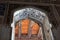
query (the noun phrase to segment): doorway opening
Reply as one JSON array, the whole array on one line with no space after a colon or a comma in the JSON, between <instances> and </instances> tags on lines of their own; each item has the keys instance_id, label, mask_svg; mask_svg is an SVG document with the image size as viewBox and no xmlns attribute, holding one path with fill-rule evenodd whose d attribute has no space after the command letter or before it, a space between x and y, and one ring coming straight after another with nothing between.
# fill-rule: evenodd
<instances>
[{"instance_id":1,"label":"doorway opening","mask_svg":"<svg viewBox=\"0 0 60 40\"><path fill-rule=\"evenodd\" d=\"M52 26L51 25L49 22L47 15L42 11L35 8L24 8L19 10L18 10L14 12L13 19L13 21L11 25L12 29L12 36L11 40L28 40L26 39L31 40L29 39L34 40L53 40L53 37L51 29Z\"/></svg>"}]
</instances>

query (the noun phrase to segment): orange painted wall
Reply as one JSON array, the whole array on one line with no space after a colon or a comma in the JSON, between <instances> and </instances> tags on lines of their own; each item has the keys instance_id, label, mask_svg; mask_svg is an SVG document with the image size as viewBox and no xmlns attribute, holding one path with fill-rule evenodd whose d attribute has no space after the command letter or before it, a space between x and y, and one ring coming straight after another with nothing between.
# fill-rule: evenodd
<instances>
[{"instance_id":1,"label":"orange painted wall","mask_svg":"<svg viewBox=\"0 0 60 40\"><path fill-rule=\"evenodd\" d=\"M28 30L29 24L31 20L25 19L26 20L22 20L21 25L22 23L22 34L28 34ZM34 23L32 27L32 34L37 34L39 29L39 25L36 23ZM20 26L16 25L15 32L16 35L18 35L18 31L19 27Z\"/></svg>"}]
</instances>

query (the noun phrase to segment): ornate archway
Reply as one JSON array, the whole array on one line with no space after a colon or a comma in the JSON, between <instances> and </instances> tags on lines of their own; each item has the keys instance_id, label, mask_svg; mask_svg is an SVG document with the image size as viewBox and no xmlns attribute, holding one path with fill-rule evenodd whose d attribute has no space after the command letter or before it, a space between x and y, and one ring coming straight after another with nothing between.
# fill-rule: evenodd
<instances>
[{"instance_id":1,"label":"ornate archway","mask_svg":"<svg viewBox=\"0 0 60 40\"><path fill-rule=\"evenodd\" d=\"M34 8L26 8L19 10L15 11L13 17L13 21L11 25L12 29L12 39L10 40L21 40L23 38L30 38L33 37L31 38L37 37L37 39L36 40L53 40L53 37L51 29L51 24L49 22L48 18L45 13L41 11ZM39 38L40 39L38 39L38 38Z\"/></svg>"}]
</instances>

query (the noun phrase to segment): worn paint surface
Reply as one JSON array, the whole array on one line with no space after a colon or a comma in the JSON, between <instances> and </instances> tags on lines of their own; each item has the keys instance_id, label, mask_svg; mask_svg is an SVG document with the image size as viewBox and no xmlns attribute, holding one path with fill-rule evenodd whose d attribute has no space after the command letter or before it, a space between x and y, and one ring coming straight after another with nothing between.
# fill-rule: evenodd
<instances>
[{"instance_id":1,"label":"worn paint surface","mask_svg":"<svg viewBox=\"0 0 60 40\"><path fill-rule=\"evenodd\" d=\"M24 34L28 34L28 30L29 24L31 20L27 19L23 20L22 19L21 25L22 23L22 32L20 33ZM39 29L39 25L36 23L35 22L32 26L32 31L31 29L32 33L33 34L37 34ZM19 27L17 23L15 30L15 34L18 35L19 29Z\"/></svg>"}]
</instances>

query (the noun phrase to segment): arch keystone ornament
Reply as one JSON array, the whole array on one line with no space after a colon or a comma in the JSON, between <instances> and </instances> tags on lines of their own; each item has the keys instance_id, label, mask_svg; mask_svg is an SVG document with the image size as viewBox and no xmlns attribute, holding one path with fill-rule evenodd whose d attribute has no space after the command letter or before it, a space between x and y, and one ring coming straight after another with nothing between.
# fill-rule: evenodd
<instances>
[{"instance_id":1,"label":"arch keystone ornament","mask_svg":"<svg viewBox=\"0 0 60 40\"><path fill-rule=\"evenodd\" d=\"M52 26L49 22L47 15L42 11L40 10L35 9L37 8L25 8L18 10L14 12L13 18L13 22L11 23L12 31L12 35L11 40L21 40L22 38L28 38L26 40L29 38L29 39L32 38L34 39L36 36L37 39L35 40L54 40L53 35L51 30ZM26 39L24 39L24 40L25 40Z\"/></svg>"}]
</instances>

